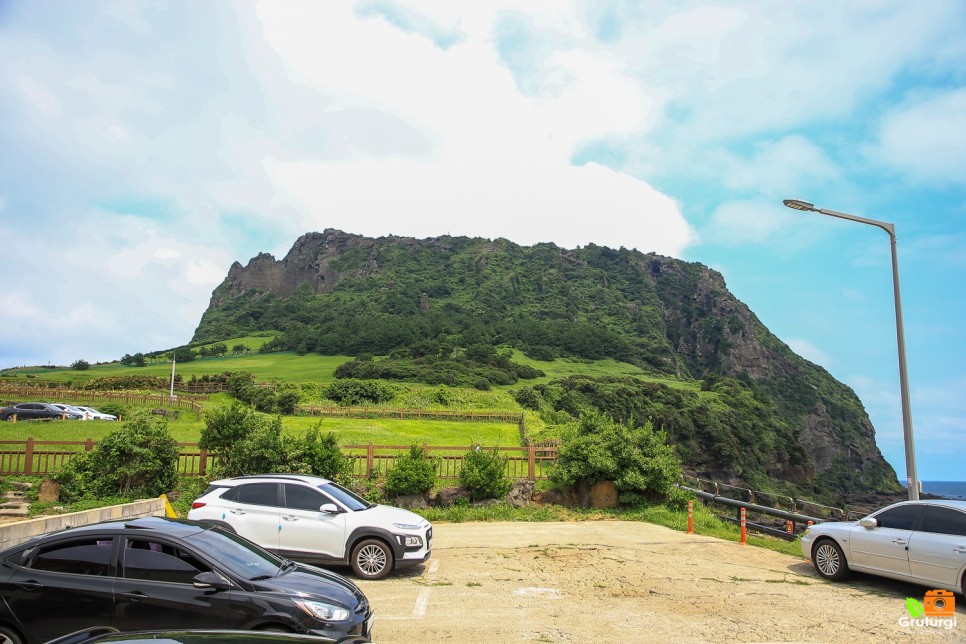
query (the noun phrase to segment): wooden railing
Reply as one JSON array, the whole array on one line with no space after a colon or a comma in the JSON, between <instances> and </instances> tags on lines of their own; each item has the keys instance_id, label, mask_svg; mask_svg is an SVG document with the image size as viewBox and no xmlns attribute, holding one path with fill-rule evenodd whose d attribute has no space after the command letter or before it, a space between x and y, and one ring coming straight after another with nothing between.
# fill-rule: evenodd
<instances>
[{"instance_id":1,"label":"wooden railing","mask_svg":"<svg viewBox=\"0 0 966 644\"><path fill-rule=\"evenodd\" d=\"M91 438L81 441L44 441L28 438L24 440L0 440L0 475L48 476L55 473L79 453L92 450L96 442ZM352 459L352 475L357 478L385 476L399 458L409 452L410 446L365 444L339 446L342 453ZM527 447L503 447L483 449L495 449L507 459L507 475L513 479L539 480L548 478L548 466L556 461L557 447L553 445L543 446L531 445ZM434 446L423 444L423 448L428 455L438 457L437 479L459 479L463 458L471 448L458 446ZM205 476L214 461L214 457L198 447L198 443L179 443L178 474L185 476Z\"/></svg>"}]
</instances>

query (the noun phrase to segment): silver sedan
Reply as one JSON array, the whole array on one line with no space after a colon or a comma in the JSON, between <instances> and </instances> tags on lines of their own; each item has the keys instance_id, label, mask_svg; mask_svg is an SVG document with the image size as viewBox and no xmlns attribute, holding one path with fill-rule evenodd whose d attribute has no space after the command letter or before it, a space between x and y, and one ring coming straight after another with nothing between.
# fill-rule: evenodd
<instances>
[{"instance_id":1,"label":"silver sedan","mask_svg":"<svg viewBox=\"0 0 966 644\"><path fill-rule=\"evenodd\" d=\"M921 500L896 503L854 522L830 522L818 524L807 529L801 540L802 554L812 561L818 574L830 580L842 580L851 571L873 574L953 592L966 593L966 501L944 500Z\"/></svg>"}]
</instances>

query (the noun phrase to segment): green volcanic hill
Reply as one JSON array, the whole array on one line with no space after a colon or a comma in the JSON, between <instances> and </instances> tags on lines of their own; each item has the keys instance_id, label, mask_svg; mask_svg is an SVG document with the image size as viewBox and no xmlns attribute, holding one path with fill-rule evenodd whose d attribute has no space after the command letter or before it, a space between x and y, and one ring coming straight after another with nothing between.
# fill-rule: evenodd
<instances>
[{"instance_id":1,"label":"green volcanic hill","mask_svg":"<svg viewBox=\"0 0 966 644\"><path fill-rule=\"evenodd\" d=\"M507 241L445 236L421 240L391 236L374 239L331 230L301 236L282 261L262 252L245 266L235 262L224 282L216 288L191 343L213 342L258 332L281 332L264 348L360 357L341 368L337 375L361 378L383 378L484 387L513 384L519 403L547 414L575 415L595 408L626 422L643 423L649 419L666 429L688 468L708 477L752 485L778 481L821 492L896 491L896 476L875 445L874 429L856 394L821 368L796 355L727 290L722 275L702 265L622 248L618 250L592 245L572 250L545 243L527 247ZM588 359L611 358L636 365L655 378L595 378L576 376L528 387L534 369L510 362L499 347L512 347L542 361L567 356ZM668 378L701 385L688 390L659 383Z\"/></svg>"}]
</instances>

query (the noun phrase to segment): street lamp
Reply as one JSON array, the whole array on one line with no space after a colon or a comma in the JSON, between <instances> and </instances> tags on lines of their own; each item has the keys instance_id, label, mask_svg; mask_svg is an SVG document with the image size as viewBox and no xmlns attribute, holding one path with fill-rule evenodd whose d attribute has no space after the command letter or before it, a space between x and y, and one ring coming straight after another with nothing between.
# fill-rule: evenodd
<instances>
[{"instance_id":1,"label":"street lamp","mask_svg":"<svg viewBox=\"0 0 966 644\"><path fill-rule=\"evenodd\" d=\"M784 205L795 210L816 212L821 214L875 226L885 231L890 236L896 324L901 401L908 494L910 500L919 500L919 486L916 465L910 403L900 292L895 230L894 224L856 216L836 211L819 208L808 202L792 199L784 199Z\"/></svg>"}]
</instances>

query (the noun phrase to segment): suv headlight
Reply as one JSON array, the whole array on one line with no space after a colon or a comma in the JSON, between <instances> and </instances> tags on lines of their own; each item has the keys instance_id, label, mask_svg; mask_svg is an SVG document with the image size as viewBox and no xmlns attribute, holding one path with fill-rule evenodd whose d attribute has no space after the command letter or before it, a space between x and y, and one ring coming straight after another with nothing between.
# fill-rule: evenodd
<instances>
[{"instance_id":1,"label":"suv headlight","mask_svg":"<svg viewBox=\"0 0 966 644\"><path fill-rule=\"evenodd\" d=\"M407 530L416 530L421 529L419 525L410 524L402 523L394 523L393 525L397 528Z\"/></svg>"},{"instance_id":2,"label":"suv headlight","mask_svg":"<svg viewBox=\"0 0 966 644\"><path fill-rule=\"evenodd\" d=\"M351 613L345 608L317 601L295 600L294 603L305 612L319 620L326 621L345 621L349 619Z\"/></svg>"}]
</instances>

